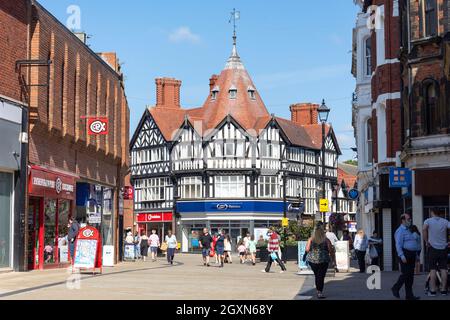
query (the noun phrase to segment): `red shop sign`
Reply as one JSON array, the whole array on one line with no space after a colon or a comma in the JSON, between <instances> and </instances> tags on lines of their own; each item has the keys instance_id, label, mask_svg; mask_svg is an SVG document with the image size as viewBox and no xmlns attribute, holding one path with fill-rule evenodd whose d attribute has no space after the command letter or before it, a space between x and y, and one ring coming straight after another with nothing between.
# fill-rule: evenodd
<instances>
[{"instance_id":1,"label":"red shop sign","mask_svg":"<svg viewBox=\"0 0 450 320\"><path fill-rule=\"evenodd\" d=\"M108 118L104 117L89 117L87 122L88 130L88 135L107 135L108 133Z\"/></svg>"},{"instance_id":2,"label":"red shop sign","mask_svg":"<svg viewBox=\"0 0 450 320\"><path fill-rule=\"evenodd\" d=\"M75 187L76 185L75 178L71 176L62 174L55 172L36 166L32 166L29 176L29 180L28 184L29 188L29 194L35 196L39 196L57 198L61 198L71 200L75 200Z\"/></svg>"},{"instance_id":3,"label":"red shop sign","mask_svg":"<svg viewBox=\"0 0 450 320\"><path fill-rule=\"evenodd\" d=\"M125 200L133 200L133 187L131 186L126 186L124 187L123 198Z\"/></svg>"},{"instance_id":4,"label":"red shop sign","mask_svg":"<svg viewBox=\"0 0 450 320\"><path fill-rule=\"evenodd\" d=\"M171 222L173 218L173 216L172 212L162 212L160 213L143 213L137 214L137 218L138 222Z\"/></svg>"}]
</instances>

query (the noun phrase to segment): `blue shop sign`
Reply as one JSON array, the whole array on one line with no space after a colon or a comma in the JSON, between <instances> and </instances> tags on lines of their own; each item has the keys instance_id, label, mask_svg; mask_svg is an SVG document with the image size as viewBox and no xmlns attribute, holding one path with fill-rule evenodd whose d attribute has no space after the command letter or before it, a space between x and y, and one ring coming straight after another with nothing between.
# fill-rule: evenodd
<instances>
[{"instance_id":1,"label":"blue shop sign","mask_svg":"<svg viewBox=\"0 0 450 320\"><path fill-rule=\"evenodd\" d=\"M181 213L194 213L203 212L216 213L223 212L221 213L230 212L236 213L243 212L260 212L265 213L269 212L276 213L283 213L283 201L187 201L185 202L180 200L177 204L178 211ZM288 204L286 202L286 207Z\"/></svg>"},{"instance_id":2,"label":"blue shop sign","mask_svg":"<svg viewBox=\"0 0 450 320\"><path fill-rule=\"evenodd\" d=\"M348 198L352 200L355 200L359 198L359 194L360 194L358 190L356 189L351 189L348 194Z\"/></svg>"},{"instance_id":3,"label":"blue shop sign","mask_svg":"<svg viewBox=\"0 0 450 320\"><path fill-rule=\"evenodd\" d=\"M399 188L408 187L412 182L412 173L410 169L406 168L401 168L391 167L389 171L389 187L392 188Z\"/></svg>"}]
</instances>

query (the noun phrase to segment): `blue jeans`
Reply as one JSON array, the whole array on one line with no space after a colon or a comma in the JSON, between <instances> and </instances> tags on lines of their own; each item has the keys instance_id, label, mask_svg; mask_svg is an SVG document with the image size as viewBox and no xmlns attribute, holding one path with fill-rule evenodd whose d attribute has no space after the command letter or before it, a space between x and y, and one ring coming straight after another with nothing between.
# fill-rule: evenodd
<instances>
[{"instance_id":1,"label":"blue jeans","mask_svg":"<svg viewBox=\"0 0 450 320\"><path fill-rule=\"evenodd\" d=\"M173 260L175 252L175 248L168 248L167 251L167 260L170 264Z\"/></svg>"},{"instance_id":2,"label":"blue jeans","mask_svg":"<svg viewBox=\"0 0 450 320\"><path fill-rule=\"evenodd\" d=\"M69 243L69 249L71 260L72 264L73 263L74 255L74 249L75 241L72 242L71 240Z\"/></svg>"}]
</instances>

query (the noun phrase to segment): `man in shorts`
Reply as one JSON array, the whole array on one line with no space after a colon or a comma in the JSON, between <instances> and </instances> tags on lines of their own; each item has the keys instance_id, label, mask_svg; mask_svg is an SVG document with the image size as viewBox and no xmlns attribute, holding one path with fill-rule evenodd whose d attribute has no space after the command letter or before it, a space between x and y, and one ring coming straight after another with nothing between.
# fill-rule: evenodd
<instances>
[{"instance_id":1,"label":"man in shorts","mask_svg":"<svg viewBox=\"0 0 450 320\"><path fill-rule=\"evenodd\" d=\"M203 233L199 238L199 242L200 246L202 249L202 254L204 265L205 266L209 267L209 256L211 248L213 241L212 237L209 233L208 227L203 229Z\"/></svg>"},{"instance_id":2,"label":"man in shorts","mask_svg":"<svg viewBox=\"0 0 450 320\"><path fill-rule=\"evenodd\" d=\"M437 214L434 210L431 210L431 218L424 221L423 233L423 237L428 250L428 255L431 278L430 285L430 291L428 292L428 296L436 296L437 289L436 281L437 275L437 271L440 270L441 278L441 295L446 296L447 294L447 277L448 273L447 269L448 249L448 231L450 228L450 222Z\"/></svg>"}]
</instances>

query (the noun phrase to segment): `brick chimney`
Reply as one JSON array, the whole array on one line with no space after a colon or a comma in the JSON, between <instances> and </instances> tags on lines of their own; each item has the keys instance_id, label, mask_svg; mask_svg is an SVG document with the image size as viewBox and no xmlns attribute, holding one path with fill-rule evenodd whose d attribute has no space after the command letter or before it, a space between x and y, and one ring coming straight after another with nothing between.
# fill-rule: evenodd
<instances>
[{"instance_id":1,"label":"brick chimney","mask_svg":"<svg viewBox=\"0 0 450 320\"><path fill-rule=\"evenodd\" d=\"M97 54L106 62L117 72L119 71L119 62L117 56L115 52L102 52Z\"/></svg>"},{"instance_id":2,"label":"brick chimney","mask_svg":"<svg viewBox=\"0 0 450 320\"><path fill-rule=\"evenodd\" d=\"M173 108L180 108L180 93L181 81L173 78L158 78L155 80L156 86L156 107Z\"/></svg>"},{"instance_id":3,"label":"brick chimney","mask_svg":"<svg viewBox=\"0 0 450 320\"><path fill-rule=\"evenodd\" d=\"M213 74L210 79L210 91L211 93L214 88L218 79L218 75L214 74Z\"/></svg>"},{"instance_id":4,"label":"brick chimney","mask_svg":"<svg viewBox=\"0 0 450 320\"><path fill-rule=\"evenodd\" d=\"M318 124L318 112L319 104L307 103L297 103L299 104L294 104L290 106L291 116L291 120L296 123L302 125L307 125Z\"/></svg>"}]
</instances>

